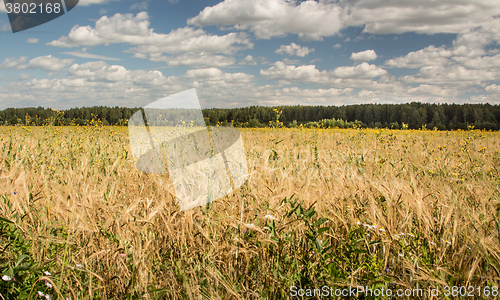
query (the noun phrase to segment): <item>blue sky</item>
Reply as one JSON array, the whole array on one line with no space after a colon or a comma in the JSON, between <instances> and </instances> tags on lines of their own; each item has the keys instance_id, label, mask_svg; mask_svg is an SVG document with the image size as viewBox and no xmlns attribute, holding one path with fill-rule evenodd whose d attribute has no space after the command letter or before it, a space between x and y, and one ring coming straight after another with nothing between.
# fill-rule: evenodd
<instances>
[{"instance_id":1,"label":"blue sky","mask_svg":"<svg viewBox=\"0 0 500 300\"><path fill-rule=\"evenodd\" d=\"M255 105L343 105L363 103L405 103L414 101L436 103L500 103L500 0L321 0L317 1L253 0L198 1L178 0L131 1L127 0L81 0L76 8L51 22L20 32L12 33L2 0L0 4L0 108L41 106L60 109L96 105L137 107L145 105L163 97L192 88L196 89L203 107L239 107Z\"/></svg>"}]
</instances>

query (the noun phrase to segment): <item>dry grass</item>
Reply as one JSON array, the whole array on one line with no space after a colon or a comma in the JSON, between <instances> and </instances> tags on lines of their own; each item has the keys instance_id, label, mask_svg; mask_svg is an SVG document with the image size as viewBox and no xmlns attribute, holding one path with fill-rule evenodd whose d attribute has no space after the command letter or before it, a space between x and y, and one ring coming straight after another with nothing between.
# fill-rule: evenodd
<instances>
[{"instance_id":1,"label":"dry grass","mask_svg":"<svg viewBox=\"0 0 500 300\"><path fill-rule=\"evenodd\" d=\"M0 184L4 201L0 201L0 216L13 220L31 245L31 255L40 265L50 269L53 283L64 297L75 299L157 299L265 299L288 298L290 285L307 287L391 284L412 288L441 285L498 286L500 274L499 201L500 133L470 130L460 132L316 129L242 129L251 176L245 185L233 194L203 206L180 213L168 175L155 175L136 172L129 150L127 127L0 127ZM317 214L308 219L292 212L291 203L282 200L294 194L306 209L314 205ZM320 239L332 247L321 254L312 242ZM322 226L329 229L309 239L307 234ZM327 218L329 223L310 227L319 217ZM266 214L274 216L276 221L265 219Z\"/></svg>"}]
</instances>

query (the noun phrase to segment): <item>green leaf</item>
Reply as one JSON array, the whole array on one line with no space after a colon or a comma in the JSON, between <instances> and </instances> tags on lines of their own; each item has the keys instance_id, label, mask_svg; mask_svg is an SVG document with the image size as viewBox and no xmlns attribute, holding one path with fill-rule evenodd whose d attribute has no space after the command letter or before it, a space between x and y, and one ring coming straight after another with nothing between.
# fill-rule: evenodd
<instances>
[{"instance_id":1,"label":"green leaf","mask_svg":"<svg viewBox=\"0 0 500 300\"><path fill-rule=\"evenodd\" d=\"M27 255L20 255L18 258L18 259L15 266L16 268L22 263L24 259L29 258L29 256Z\"/></svg>"},{"instance_id":2,"label":"green leaf","mask_svg":"<svg viewBox=\"0 0 500 300\"><path fill-rule=\"evenodd\" d=\"M2 221L8 223L14 224L15 223L7 219L0 217L0 221Z\"/></svg>"},{"instance_id":3,"label":"green leaf","mask_svg":"<svg viewBox=\"0 0 500 300\"><path fill-rule=\"evenodd\" d=\"M319 228L317 231L318 236L320 234L321 234L329 229L329 227L321 227L323 228Z\"/></svg>"},{"instance_id":4,"label":"green leaf","mask_svg":"<svg viewBox=\"0 0 500 300\"><path fill-rule=\"evenodd\" d=\"M315 222L313 226L315 227L319 227L320 226L327 221L329 220L326 218L321 218L319 219Z\"/></svg>"},{"instance_id":5,"label":"green leaf","mask_svg":"<svg viewBox=\"0 0 500 300\"><path fill-rule=\"evenodd\" d=\"M319 252L321 253L322 248L321 241L318 239L315 240L316 247L318 251Z\"/></svg>"}]
</instances>

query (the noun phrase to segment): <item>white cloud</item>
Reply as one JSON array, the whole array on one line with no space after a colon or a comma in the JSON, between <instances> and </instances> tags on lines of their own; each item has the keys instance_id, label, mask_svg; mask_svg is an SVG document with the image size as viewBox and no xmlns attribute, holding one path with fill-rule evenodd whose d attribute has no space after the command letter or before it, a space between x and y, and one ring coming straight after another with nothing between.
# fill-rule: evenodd
<instances>
[{"instance_id":1,"label":"white cloud","mask_svg":"<svg viewBox=\"0 0 500 300\"><path fill-rule=\"evenodd\" d=\"M61 70L72 63L73 63L74 59L61 59L47 55L48 56L43 56L37 57L29 61L27 68L37 69L41 69L46 71L57 72Z\"/></svg>"},{"instance_id":2,"label":"white cloud","mask_svg":"<svg viewBox=\"0 0 500 300\"><path fill-rule=\"evenodd\" d=\"M27 41L29 43L35 44L39 42L39 39L35 38L28 38Z\"/></svg>"},{"instance_id":3,"label":"white cloud","mask_svg":"<svg viewBox=\"0 0 500 300\"><path fill-rule=\"evenodd\" d=\"M437 33L461 33L470 28L479 26L488 21L492 20L494 16L500 14L500 2L493 0L443 0L439 1L429 0L422 0L417 2L410 0L391 1L369 0L350 1L346 0L341 0L339 4L351 12L344 18L345 26L357 26L364 25L364 32L379 34L398 34L406 32L412 32L432 34Z\"/></svg>"},{"instance_id":4,"label":"white cloud","mask_svg":"<svg viewBox=\"0 0 500 300\"><path fill-rule=\"evenodd\" d=\"M104 4L113 1L120 1L118 0L80 0L78 3L78 5L83 6L88 6L94 4Z\"/></svg>"},{"instance_id":5,"label":"white cloud","mask_svg":"<svg viewBox=\"0 0 500 300\"><path fill-rule=\"evenodd\" d=\"M42 56L31 59L26 65L27 57L23 56L18 59L12 58L8 58L0 65L0 69L8 69L6 68L22 70L27 68L34 69L41 69L47 71L56 72L71 64L74 61L71 59L60 59L50 55L46 56Z\"/></svg>"},{"instance_id":6,"label":"white cloud","mask_svg":"<svg viewBox=\"0 0 500 300\"><path fill-rule=\"evenodd\" d=\"M449 66L432 66L422 67L416 75L407 75L402 78L403 81L409 83L424 83L436 85L458 85L462 86L467 85L484 85L484 83L489 81L500 80L500 70L496 69L490 70L471 70L459 65L453 65Z\"/></svg>"},{"instance_id":7,"label":"white cloud","mask_svg":"<svg viewBox=\"0 0 500 300\"><path fill-rule=\"evenodd\" d=\"M252 55L247 55L244 59L239 62L240 65L257 65L257 63Z\"/></svg>"},{"instance_id":8,"label":"white cloud","mask_svg":"<svg viewBox=\"0 0 500 300\"><path fill-rule=\"evenodd\" d=\"M304 57L310 53L310 52L314 52L316 50L314 48L310 49L307 47L303 47L297 44L293 43L289 44L291 45L281 45L280 48L274 52L280 54L284 55L286 54L290 56L295 56Z\"/></svg>"},{"instance_id":9,"label":"white cloud","mask_svg":"<svg viewBox=\"0 0 500 300\"><path fill-rule=\"evenodd\" d=\"M79 65L77 64L72 65L69 70L69 76L76 78L84 78L90 81L105 82L127 82L144 85L161 85L167 83L167 79L160 71L128 70L124 67L119 65L109 65L103 61L99 61L95 62L90 62Z\"/></svg>"},{"instance_id":10,"label":"white cloud","mask_svg":"<svg viewBox=\"0 0 500 300\"><path fill-rule=\"evenodd\" d=\"M489 70L497 68L500 68L500 54L493 56L488 56L478 57L468 60L464 61L463 64L466 67L470 69L480 69Z\"/></svg>"},{"instance_id":11,"label":"white cloud","mask_svg":"<svg viewBox=\"0 0 500 300\"><path fill-rule=\"evenodd\" d=\"M256 0L252 1L242 0L227 0L211 7L207 7L195 17L188 20L189 25L203 26L218 25L234 25L234 29L248 29L254 32L257 38L268 39L275 36L283 36L289 33L298 34L301 39L308 40L322 40L323 37L337 34L342 27L342 23L341 18L342 10L339 6L333 5L328 5L314 1L306 1L297 5L281 0Z\"/></svg>"},{"instance_id":12,"label":"white cloud","mask_svg":"<svg viewBox=\"0 0 500 300\"><path fill-rule=\"evenodd\" d=\"M71 52L63 52L61 53L77 57L85 58L98 59L105 60L109 60L118 61L122 59L115 58L99 55L89 53L85 52L69 51Z\"/></svg>"},{"instance_id":13,"label":"white cloud","mask_svg":"<svg viewBox=\"0 0 500 300\"><path fill-rule=\"evenodd\" d=\"M278 61L273 66L266 70L261 70L260 73L263 76L268 79L278 79L290 81L313 82L318 82L323 81L327 76L327 72L325 71L320 72L320 71L316 69L315 65L304 65L296 67L292 65L288 65L284 62Z\"/></svg>"},{"instance_id":14,"label":"white cloud","mask_svg":"<svg viewBox=\"0 0 500 300\"><path fill-rule=\"evenodd\" d=\"M302 65L303 63L303 62L297 59L293 59L285 58L283 59L283 63L284 63L288 65Z\"/></svg>"},{"instance_id":15,"label":"white cloud","mask_svg":"<svg viewBox=\"0 0 500 300\"><path fill-rule=\"evenodd\" d=\"M335 69L332 73L335 77L344 78L372 78L380 76L387 74L387 71L379 67L364 62L354 67L347 66L339 67Z\"/></svg>"},{"instance_id":16,"label":"white cloud","mask_svg":"<svg viewBox=\"0 0 500 300\"><path fill-rule=\"evenodd\" d=\"M347 66L339 67L333 70L327 71L320 71L313 65L306 65L298 66L288 65L284 62L278 61L273 66L266 70L261 70L260 74L268 79L276 79L280 80L301 82L308 83L315 83L324 85L343 86L360 86L371 83L371 79L379 76L386 75L388 72L374 65L364 62L356 66Z\"/></svg>"},{"instance_id":17,"label":"white cloud","mask_svg":"<svg viewBox=\"0 0 500 300\"><path fill-rule=\"evenodd\" d=\"M252 75L241 73L226 73L217 68L206 68L204 69L193 69L186 72L185 78L196 80L219 81L223 81L227 83L242 82L250 82L256 78Z\"/></svg>"},{"instance_id":18,"label":"white cloud","mask_svg":"<svg viewBox=\"0 0 500 300\"><path fill-rule=\"evenodd\" d=\"M341 44L338 43L333 46L334 49L338 49L341 48Z\"/></svg>"},{"instance_id":19,"label":"white cloud","mask_svg":"<svg viewBox=\"0 0 500 300\"><path fill-rule=\"evenodd\" d=\"M142 2L136 3L131 6L130 9L133 10L147 10L147 9L149 5L150 0L145 0Z\"/></svg>"},{"instance_id":20,"label":"white cloud","mask_svg":"<svg viewBox=\"0 0 500 300\"><path fill-rule=\"evenodd\" d=\"M377 55L375 51L373 50L368 50L364 51L355 53L353 52L350 57L350 60L353 61L369 61L373 60L377 58Z\"/></svg>"},{"instance_id":21,"label":"white cloud","mask_svg":"<svg viewBox=\"0 0 500 300\"><path fill-rule=\"evenodd\" d=\"M408 89L408 93L411 94L429 95L442 97L444 98L451 97L455 96L455 97L461 94L456 88L446 88L441 86L426 84L422 84L417 87L409 87Z\"/></svg>"},{"instance_id":22,"label":"white cloud","mask_svg":"<svg viewBox=\"0 0 500 300\"><path fill-rule=\"evenodd\" d=\"M173 30L167 34L159 34L150 29L149 17L147 12L141 12L134 16L131 14L116 14L109 18L106 16L101 17L96 23L94 29L90 26L78 26L73 27L68 35L48 43L48 45L59 47L68 47L106 45L118 43L126 43L139 46L127 50L128 52L141 54L160 53L164 52L174 54L182 52L194 52L209 51L219 53L230 53L242 49L250 48L253 46L244 33L232 33L222 36L208 34L200 29L195 29L188 27L180 28Z\"/></svg>"},{"instance_id":23,"label":"white cloud","mask_svg":"<svg viewBox=\"0 0 500 300\"><path fill-rule=\"evenodd\" d=\"M128 49L127 52L144 54L161 53L166 53L175 54L183 52L197 52L208 51L218 53L223 53L228 54L240 50L253 47L244 33L230 33L224 36L208 35L202 29L195 30L189 27L185 27L174 30L168 34L160 37L154 38L141 44L140 46ZM241 46L235 46L239 44Z\"/></svg>"},{"instance_id":24,"label":"white cloud","mask_svg":"<svg viewBox=\"0 0 500 300\"><path fill-rule=\"evenodd\" d=\"M412 0L389 1L373 0L308 1L260 0L249 1L243 0L226 0L214 6L207 7L195 17L188 20L188 24L200 26L220 25L225 26L231 26L238 30L250 30L259 38L267 39L276 36L282 36L288 34L298 34L300 38L308 40L320 40L324 37L336 35L340 30L350 26L363 26L363 32L378 34L398 34L408 32L412 32L432 34L439 33L463 33L471 28L483 26L500 14L500 2L495 0L424 0L416 2Z\"/></svg>"},{"instance_id":25,"label":"white cloud","mask_svg":"<svg viewBox=\"0 0 500 300\"><path fill-rule=\"evenodd\" d=\"M216 55L210 52L205 52L197 53L193 52L189 52L176 56L162 56L150 55L150 61L162 61L166 62L168 66L172 67L185 66L192 66L215 67L226 67L235 64L235 58L227 56L221 55Z\"/></svg>"},{"instance_id":26,"label":"white cloud","mask_svg":"<svg viewBox=\"0 0 500 300\"><path fill-rule=\"evenodd\" d=\"M500 85L492 84L493 85L486 86L485 89L488 93L499 94L500 94Z\"/></svg>"},{"instance_id":27,"label":"white cloud","mask_svg":"<svg viewBox=\"0 0 500 300\"><path fill-rule=\"evenodd\" d=\"M22 56L18 59L14 58L6 58L0 66L0 69L4 69L11 68L18 69L26 62L27 58L28 57Z\"/></svg>"},{"instance_id":28,"label":"white cloud","mask_svg":"<svg viewBox=\"0 0 500 300\"><path fill-rule=\"evenodd\" d=\"M404 56L393 59L387 60L384 65L388 67L403 68L420 68L424 66L438 66L446 64L448 60L452 55L452 51L446 49L442 47L437 48L432 45L426 48L413 52L411 52Z\"/></svg>"}]
</instances>

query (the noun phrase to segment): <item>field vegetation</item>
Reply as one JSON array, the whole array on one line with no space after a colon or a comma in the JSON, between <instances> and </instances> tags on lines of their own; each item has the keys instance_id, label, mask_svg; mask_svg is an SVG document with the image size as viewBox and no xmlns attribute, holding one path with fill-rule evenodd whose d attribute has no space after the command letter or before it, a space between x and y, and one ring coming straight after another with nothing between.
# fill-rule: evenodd
<instances>
[{"instance_id":1,"label":"field vegetation","mask_svg":"<svg viewBox=\"0 0 500 300\"><path fill-rule=\"evenodd\" d=\"M137 171L131 154L126 127L96 126L0 126L0 299L149 299L289 299L291 286L310 288L355 286L417 288L456 286L488 287L492 298L500 282L500 152L500 133L475 130L452 131L418 130L273 128L241 129L250 172L249 180L232 194L201 207L181 212L168 174L146 174Z\"/></svg>"}]
</instances>

